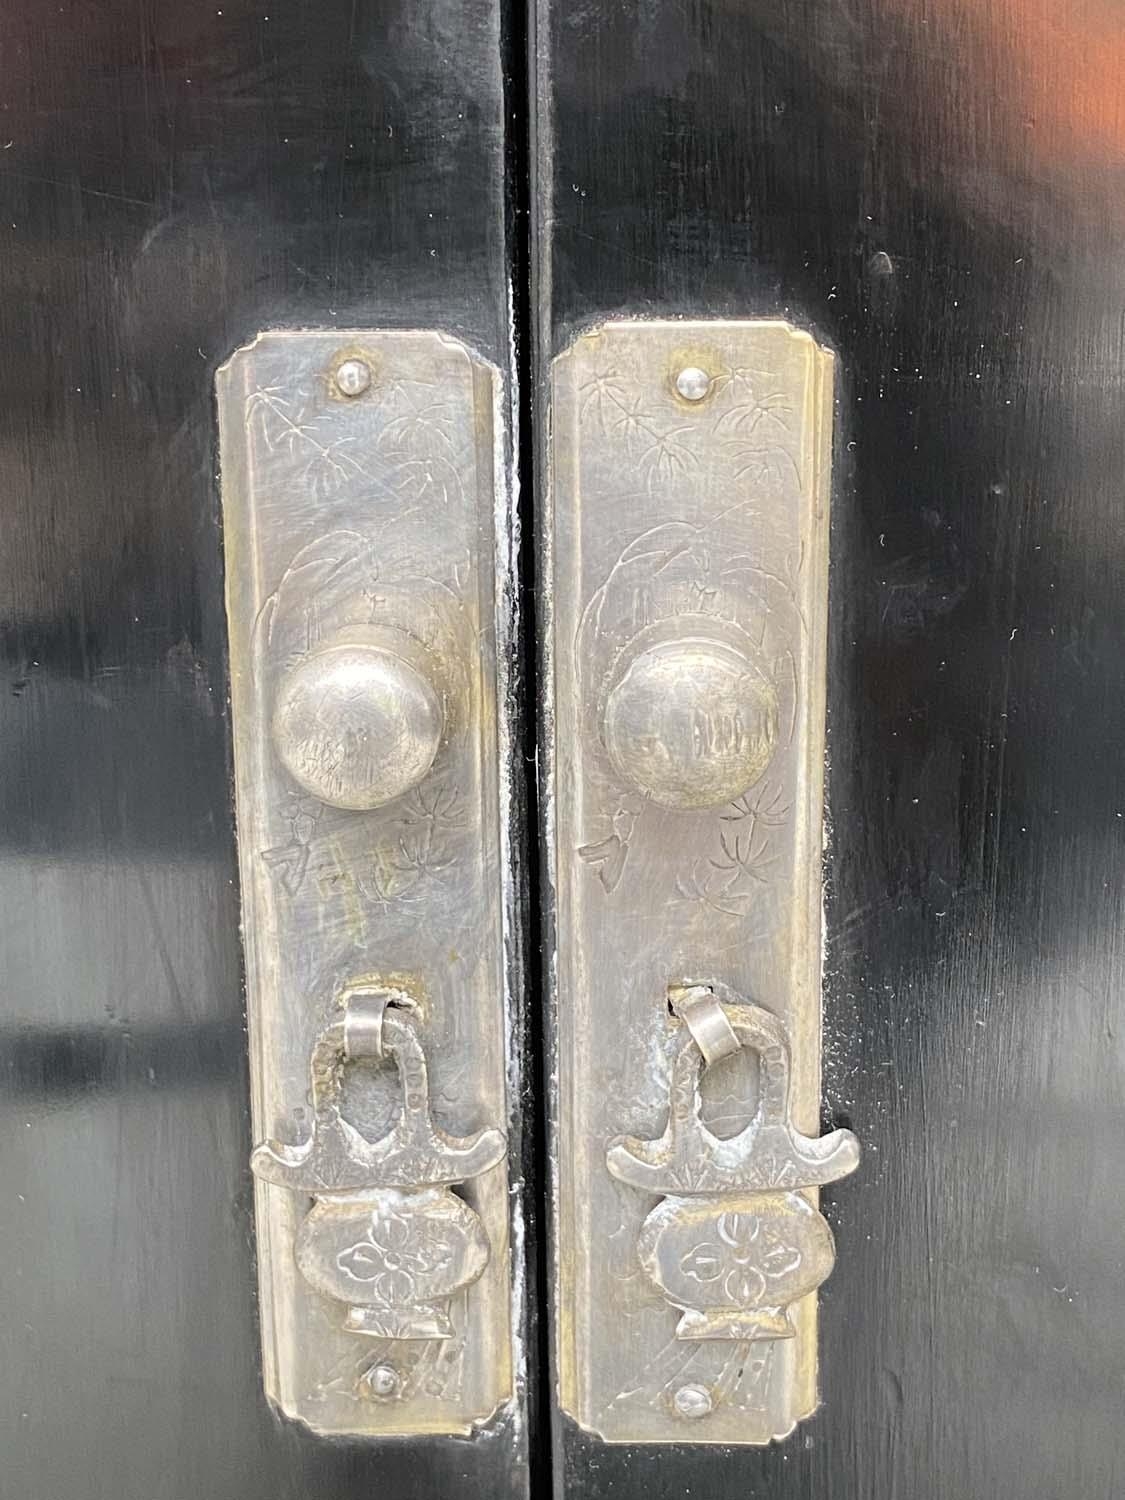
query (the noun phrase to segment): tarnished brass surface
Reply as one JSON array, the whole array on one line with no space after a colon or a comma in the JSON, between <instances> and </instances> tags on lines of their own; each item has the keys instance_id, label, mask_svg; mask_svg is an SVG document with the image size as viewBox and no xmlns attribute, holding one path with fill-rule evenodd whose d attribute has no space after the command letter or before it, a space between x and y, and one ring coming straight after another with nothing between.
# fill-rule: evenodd
<instances>
[{"instance_id":1,"label":"tarnished brass surface","mask_svg":"<svg viewBox=\"0 0 1125 1500\"><path fill-rule=\"evenodd\" d=\"M231 358L218 377L236 785L250 1040L263 1367L267 1393L287 1413L326 1433L467 1432L507 1399L512 1381L508 1214L504 885L499 797L495 558L497 373L458 342L433 332L269 332Z\"/></svg>"},{"instance_id":2,"label":"tarnished brass surface","mask_svg":"<svg viewBox=\"0 0 1125 1500\"><path fill-rule=\"evenodd\" d=\"M821 865L832 355L784 322L632 322L608 323L582 336L553 364L550 511L545 544L550 578L552 858L556 900L556 1340L561 1404L581 1423L612 1441L763 1443L787 1433L816 1406L816 1286L832 1267L832 1236L816 1209L816 1186L855 1168L859 1149L846 1131L817 1142L820 1050ZM760 1091L738 1066L760 1055Z\"/></svg>"}]
</instances>

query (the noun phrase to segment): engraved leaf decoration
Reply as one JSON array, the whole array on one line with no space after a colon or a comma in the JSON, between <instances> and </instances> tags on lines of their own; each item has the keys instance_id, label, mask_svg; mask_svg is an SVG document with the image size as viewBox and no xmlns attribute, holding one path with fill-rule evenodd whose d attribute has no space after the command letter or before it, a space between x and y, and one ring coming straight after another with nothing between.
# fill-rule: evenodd
<instances>
[{"instance_id":1,"label":"engraved leaf decoration","mask_svg":"<svg viewBox=\"0 0 1125 1500\"><path fill-rule=\"evenodd\" d=\"M722 1272L724 1253L720 1247L710 1242L702 1242L691 1249L681 1258L680 1269L685 1276L702 1283L716 1280Z\"/></svg>"},{"instance_id":2,"label":"engraved leaf decoration","mask_svg":"<svg viewBox=\"0 0 1125 1500\"><path fill-rule=\"evenodd\" d=\"M613 835L597 843L586 844L579 847L578 854L586 863L594 865L597 870L599 880L607 893L612 893L619 883L624 870L629 848L629 844Z\"/></svg>"},{"instance_id":3,"label":"engraved leaf decoration","mask_svg":"<svg viewBox=\"0 0 1125 1500\"><path fill-rule=\"evenodd\" d=\"M800 1267L803 1258L800 1249L790 1244L782 1243L773 1247L763 1258L762 1267L767 1278L777 1278L787 1275Z\"/></svg>"},{"instance_id":4,"label":"engraved leaf decoration","mask_svg":"<svg viewBox=\"0 0 1125 1500\"><path fill-rule=\"evenodd\" d=\"M760 1270L754 1266L739 1265L727 1273L723 1285L723 1291L728 1301L735 1306L743 1307L756 1305L761 1301L766 1289L766 1281Z\"/></svg>"},{"instance_id":5,"label":"engraved leaf decoration","mask_svg":"<svg viewBox=\"0 0 1125 1500\"><path fill-rule=\"evenodd\" d=\"M731 1249L735 1260L741 1263L750 1259L754 1254L754 1248L759 1237L761 1228L761 1221L757 1216L734 1212L728 1212L721 1215L718 1222L718 1231L720 1239Z\"/></svg>"},{"instance_id":6,"label":"engraved leaf decoration","mask_svg":"<svg viewBox=\"0 0 1125 1500\"><path fill-rule=\"evenodd\" d=\"M372 1282L382 1269L382 1256L372 1244L366 1241L362 1241L341 1252L337 1257L337 1266L357 1282Z\"/></svg>"},{"instance_id":7,"label":"engraved leaf decoration","mask_svg":"<svg viewBox=\"0 0 1125 1500\"><path fill-rule=\"evenodd\" d=\"M410 1244L413 1232L411 1224L401 1215L376 1213L372 1217L370 1235L372 1243L382 1252L392 1252L405 1250Z\"/></svg>"},{"instance_id":8,"label":"engraved leaf decoration","mask_svg":"<svg viewBox=\"0 0 1125 1500\"><path fill-rule=\"evenodd\" d=\"M413 1274L404 1268L397 1267L381 1271L374 1279L374 1289L381 1302L388 1307L408 1305L417 1300L416 1282Z\"/></svg>"},{"instance_id":9,"label":"engraved leaf decoration","mask_svg":"<svg viewBox=\"0 0 1125 1500\"><path fill-rule=\"evenodd\" d=\"M364 465L345 449L347 440L322 434L323 420L320 416L306 416L305 407L294 408L292 402L281 395L278 387L259 387L248 396L246 403L247 423L256 417L264 446L272 453L282 448L289 454L306 459L305 476L335 485L353 478L371 478Z\"/></svg>"}]
</instances>

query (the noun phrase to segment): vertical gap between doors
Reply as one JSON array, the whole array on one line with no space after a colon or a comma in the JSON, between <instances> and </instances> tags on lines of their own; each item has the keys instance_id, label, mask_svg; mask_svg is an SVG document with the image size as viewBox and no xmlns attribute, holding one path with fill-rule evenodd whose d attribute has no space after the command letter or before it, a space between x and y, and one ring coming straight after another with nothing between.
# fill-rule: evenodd
<instances>
[{"instance_id":1,"label":"vertical gap between doors","mask_svg":"<svg viewBox=\"0 0 1125 1500\"><path fill-rule=\"evenodd\" d=\"M516 563L519 621L513 674L516 763L519 773L516 813L523 837L517 840L517 888L523 895L520 939L523 951L522 1039L524 1044L521 1105L526 1217L528 1476L530 1497L548 1495L553 1487L550 1370L549 1162L547 989L541 940L542 906L538 765L540 652L538 635L537 501L540 484L536 447L537 396L533 240L535 221L533 163L534 113L532 0L504 0L501 15L505 96L507 236L511 299L513 462L518 495L519 542Z\"/></svg>"}]
</instances>

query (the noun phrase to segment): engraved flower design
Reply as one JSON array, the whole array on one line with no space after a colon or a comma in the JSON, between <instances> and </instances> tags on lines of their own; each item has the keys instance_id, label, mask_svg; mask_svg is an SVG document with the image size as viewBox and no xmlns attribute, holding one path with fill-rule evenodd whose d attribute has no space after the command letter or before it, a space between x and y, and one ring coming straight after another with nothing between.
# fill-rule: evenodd
<instances>
[{"instance_id":1,"label":"engraved flower design","mask_svg":"<svg viewBox=\"0 0 1125 1500\"><path fill-rule=\"evenodd\" d=\"M719 1243L704 1241L693 1247L681 1258L680 1269L683 1275L702 1284L721 1282L722 1296L728 1304L740 1307L757 1307L764 1302L771 1283L796 1269L802 1258L800 1250L777 1234L776 1228L754 1214L731 1212L719 1216L716 1227Z\"/></svg>"},{"instance_id":2,"label":"engraved flower design","mask_svg":"<svg viewBox=\"0 0 1125 1500\"><path fill-rule=\"evenodd\" d=\"M366 1237L337 1254L336 1263L342 1272L356 1282L370 1283L378 1301L389 1307L401 1307L420 1300L418 1282L449 1266L454 1251L448 1240L420 1215L406 1215L398 1212L377 1210L372 1214Z\"/></svg>"}]
</instances>

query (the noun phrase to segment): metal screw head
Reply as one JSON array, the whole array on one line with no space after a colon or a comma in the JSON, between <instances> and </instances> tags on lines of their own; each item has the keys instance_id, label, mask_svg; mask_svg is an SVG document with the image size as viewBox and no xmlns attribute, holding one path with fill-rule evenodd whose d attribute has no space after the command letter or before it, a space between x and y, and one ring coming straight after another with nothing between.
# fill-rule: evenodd
<instances>
[{"instance_id":1,"label":"metal screw head","mask_svg":"<svg viewBox=\"0 0 1125 1500\"><path fill-rule=\"evenodd\" d=\"M675 388L680 398L693 403L702 401L710 393L712 386L711 376L701 368L694 366L689 366L680 370L675 379Z\"/></svg>"},{"instance_id":2,"label":"metal screw head","mask_svg":"<svg viewBox=\"0 0 1125 1500\"><path fill-rule=\"evenodd\" d=\"M713 1398L710 1390L702 1384L684 1384L677 1390L673 1398L673 1405L677 1415L689 1419L697 1419L707 1416L713 1409Z\"/></svg>"},{"instance_id":3,"label":"metal screw head","mask_svg":"<svg viewBox=\"0 0 1125 1500\"><path fill-rule=\"evenodd\" d=\"M380 1400L390 1400L400 1394L402 1383L401 1374L390 1364L377 1364L369 1369L362 1378L367 1391L373 1397Z\"/></svg>"},{"instance_id":4,"label":"metal screw head","mask_svg":"<svg viewBox=\"0 0 1125 1500\"><path fill-rule=\"evenodd\" d=\"M342 395L349 398L358 396L368 389L372 378L370 368L366 362L358 358L349 358L341 363L336 369L334 377L337 388Z\"/></svg>"}]
</instances>

